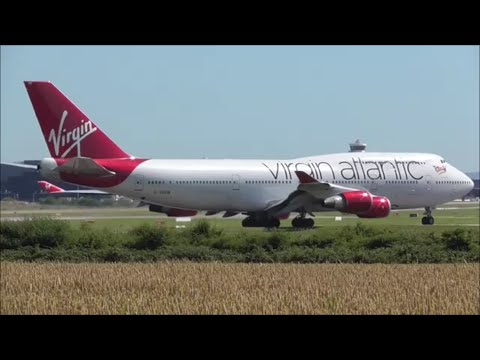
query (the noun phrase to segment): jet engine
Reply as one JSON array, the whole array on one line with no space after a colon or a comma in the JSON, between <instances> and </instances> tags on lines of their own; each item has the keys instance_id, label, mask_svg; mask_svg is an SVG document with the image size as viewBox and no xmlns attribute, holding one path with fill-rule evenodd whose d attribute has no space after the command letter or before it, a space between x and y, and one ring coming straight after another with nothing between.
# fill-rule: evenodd
<instances>
[{"instance_id":1,"label":"jet engine","mask_svg":"<svg viewBox=\"0 0 480 360\"><path fill-rule=\"evenodd\" d=\"M373 195L366 191L349 191L328 198L324 200L324 206L328 208L333 208L345 213L354 214L362 218L381 218L389 215L391 207L390 202L387 198Z\"/></svg>"},{"instance_id":2,"label":"jet engine","mask_svg":"<svg viewBox=\"0 0 480 360\"><path fill-rule=\"evenodd\" d=\"M366 212L364 212L356 215L359 217L362 218L381 218L386 217L389 215L391 208L391 204L387 197L373 196L373 202L372 207Z\"/></svg>"},{"instance_id":3,"label":"jet engine","mask_svg":"<svg viewBox=\"0 0 480 360\"><path fill-rule=\"evenodd\" d=\"M349 191L328 198L324 200L324 206L328 208L333 208L338 210L342 212L355 214L367 211L371 208L373 200L372 201L372 196L369 192L365 191Z\"/></svg>"}]
</instances>

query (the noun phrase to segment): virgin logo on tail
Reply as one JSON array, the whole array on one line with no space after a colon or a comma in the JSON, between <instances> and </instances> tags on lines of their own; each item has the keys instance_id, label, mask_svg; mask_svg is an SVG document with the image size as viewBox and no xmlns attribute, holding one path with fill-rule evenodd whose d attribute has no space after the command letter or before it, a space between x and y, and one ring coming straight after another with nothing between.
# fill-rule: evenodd
<instances>
[{"instance_id":1,"label":"virgin logo on tail","mask_svg":"<svg viewBox=\"0 0 480 360\"><path fill-rule=\"evenodd\" d=\"M55 154L58 158L60 151L60 147L65 148L63 147L69 146L62 154L60 157L63 158L66 156L77 146L80 151L80 144L84 139L96 131L97 129L92 123L91 121L84 122L84 120L81 120L81 124L70 131L64 130L64 123L68 114L69 113L65 110L62 114L61 120L59 126L58 131L59 132L55 133L55 129L51 129L48 139L48 143L53 142ZM80 156L80 152L79 150L76 155Z\"/></svg>"}]
</instances>

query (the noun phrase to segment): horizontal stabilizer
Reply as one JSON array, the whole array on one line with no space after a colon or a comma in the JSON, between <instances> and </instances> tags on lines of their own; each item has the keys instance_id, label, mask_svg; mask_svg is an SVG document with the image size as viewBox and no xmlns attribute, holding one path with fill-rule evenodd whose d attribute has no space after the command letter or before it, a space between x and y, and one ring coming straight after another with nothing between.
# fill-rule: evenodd
<instances>
[{"instance_id":1,"label":"horizontal stabilizer","mask_svg":"<svg viewBox=\"0 0 480 360\"><path fill-rule=\"evenodd\" d=\"M87 176L98 177L105 177L114 176L116 173L108 170L94 161L93 159L85 157L75 157L70 159L65 163L55 169L62 173L67 174Z\"/></svg>"},{"instance_id":2,"label":"horizontal stabilizer","mask_svg":"<svg viewBox=\"0 0 480 360\"><path fill-rule=\"evenodd\" d=\"M26 163L20 162L15 162L11 163L7 162L1 162L1 165L5 165L17 167L21 168L25 168L34 170L38 170L38 165L24 164Z\"/></svg>"}]
</instances>

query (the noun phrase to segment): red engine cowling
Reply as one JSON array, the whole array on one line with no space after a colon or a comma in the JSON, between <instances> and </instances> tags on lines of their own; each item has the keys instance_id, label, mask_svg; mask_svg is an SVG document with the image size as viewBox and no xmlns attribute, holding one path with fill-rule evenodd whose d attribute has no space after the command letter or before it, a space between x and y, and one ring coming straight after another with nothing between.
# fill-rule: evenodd
<instances>
[{"instance_id":1,"label":"red engine cowling","mask_svg":"<svg viewBox=\"0 0 480 360\"><path fill-rule=\"evenodd\" d=\"M168 217L189 217L197 215L197 211L193 210L188 210L172 208L167 212L166 213Z\"/></svg>"},{"instance_id":2,"label":"red engine cowling","mask_svg":"<svg viewBox=\"0 0 480 360\"><path fill-rule=\"evenodd\" d=\"M375 196L366 191L350 191L325 199L324 204L325 207L334 208L344 213L356 214L358 217L365 218L381 218L386 217L390 214L391 206L390 201L385 197Z\"/></svg>"},{"instance_id":3,"label":"red engine cowling","mask_svg":"<svg viewBox=\"0 0 480 360\"><path fill-rule=\"evenodd\" d=\"M362 212L368 211L372 205L372 196L369 192L365 191L353 191L349 192L346 192L340 195L344 198L345 204L343 212L356 214Z\"/></svg>"},{"instance_id":4,"label":"red engine cowling","mask_svg":"<svg viewBox=\"0 0 480 360\"><path fill-rule=\"evenodd\" d=\"M172 208L163 206L155 205L153 205L153 204L149 206L149 211L155 212L164 213L169 217L186 217L195 216L197 213L197 211L193 210L180 209L176 208Z\"/></svg>"},{"instance_id":5,"label":"red engine cowling","mask_svg":"<svg viewBox=\"0 0 480 360\"><path fill-rule=\"evenodd\" d=\"M372 204L372 196L369 192L365 191L348 191L331 197L324 200L324 207L334 208L342 212L355 214L365 212L371 208Z\"/></svg>"},{"instance_id":6,"label":"red engine cowling","mask_svg":"<svg viewBox=\"0 0 480 360\"><path fill-rule=\"evenodd\" d=\"M282 214L276 217L277 219L281 220L285 220L289 218L290 213L285 213L287 214Z\"/></svg>"},{"instance_id":7,"label":"red engine cowling","mask_svg":"<svg viewBox=\"0 0 480 360\"><path fill-rule=\"evenodd\" d=\"M361 218L383 218L389 215L391 209L391 205L389 200L385 197L373 196L373 202L371 207L367 212L357 213L357 216Z\"/></svg>"}]
</instances>

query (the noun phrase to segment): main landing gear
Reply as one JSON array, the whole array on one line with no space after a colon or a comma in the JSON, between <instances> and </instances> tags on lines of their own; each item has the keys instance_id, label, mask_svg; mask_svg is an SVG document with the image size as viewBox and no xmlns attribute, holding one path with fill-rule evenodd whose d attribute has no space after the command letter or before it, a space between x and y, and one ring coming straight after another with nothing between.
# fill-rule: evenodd
<instances>
[{"instance_id":1,"label":"main landing gear","mask_svg":"<svg viewBox=\"0 0 480 360\"><path fill-rule=\"evenodd\" d=\"M268 229L277 228L280 226L280 220L274 217L268 216L261 213L248 213L248 217L242 220L242 227L263 227ZM297 217L292 220L292 224L293 228L298 229L306 229L313 228L314 224L314 220L310 218L306 218L306 211L301 211Z\"/></svg>"},{"instance_id":2,"label":"main landing gear","mask_svg":"<svg viewBox=\"0 0 480 360\"><path fill-rule=\"evenodd\" d=\"M300 228L313 228L314 224L314 220L310 218L305 218L306 214L306 212L300 212L299 216L298 216L292 220L292 226L297 229Z\"/></svg>"},{"instance_id":3,"label":"main landing gear","mask_svg":"<svg viewBox=\"0 0 480 360\"><path fill-rule=\"evenodd\" d=\"M422 218L422 224L425 225L433 225L434 223L434 219L432 215L432 212L431 207L427 206L426 208L425 206L425 215L427 215Z\"/></svg>"},{"instance_id":4,"label":"main landing gear","mask_svg":"<svg viewBox=\"0 0 480 360\"><path fill-rule=\"evenodd\" d=\"M245 227L257 227L274 228L278 228L280 225L280 220L276 218L270 217L259 217L250 215L242 221L242 226Z\"/></svg>"}]
</instances>

